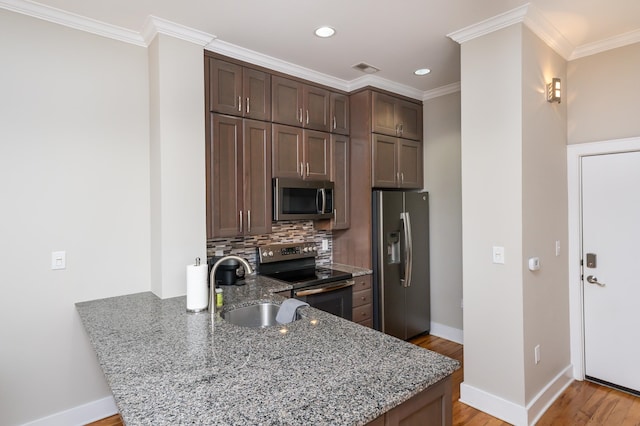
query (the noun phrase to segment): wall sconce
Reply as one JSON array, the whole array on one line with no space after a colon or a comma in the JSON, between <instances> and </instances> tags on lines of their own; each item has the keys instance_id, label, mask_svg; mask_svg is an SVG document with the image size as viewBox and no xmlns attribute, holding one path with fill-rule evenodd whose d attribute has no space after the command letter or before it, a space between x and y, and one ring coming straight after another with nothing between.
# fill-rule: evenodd
<instances>
[{"instance_id":1,"label":"wall sconce","mask_svg":"<svg viewBox=\"0 0 640 426\"><path fill-rule=\"evenodd\" d=\"M561 103L561 82L560 78L552 78L551 82L547 84L547 102L554 102Z\"/></svg>"}]
</instances>

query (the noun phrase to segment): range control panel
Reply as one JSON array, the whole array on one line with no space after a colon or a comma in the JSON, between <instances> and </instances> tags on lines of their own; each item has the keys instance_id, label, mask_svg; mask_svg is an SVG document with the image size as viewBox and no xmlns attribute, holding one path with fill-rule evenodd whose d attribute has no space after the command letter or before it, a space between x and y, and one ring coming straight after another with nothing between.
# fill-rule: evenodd
<instances>
[{"instance_id":1,"label":"range control panel","mask_svg":"<svg viewBox=\"0 0 640 426\"><path fill-rule=\"evenodd\" d=\"M264 245L258 247L258 251L260 263L266 263L297 259L317 257L317 245L313 242L305 242L303 243L287 243Z\"/></svg>"}]
</instances>

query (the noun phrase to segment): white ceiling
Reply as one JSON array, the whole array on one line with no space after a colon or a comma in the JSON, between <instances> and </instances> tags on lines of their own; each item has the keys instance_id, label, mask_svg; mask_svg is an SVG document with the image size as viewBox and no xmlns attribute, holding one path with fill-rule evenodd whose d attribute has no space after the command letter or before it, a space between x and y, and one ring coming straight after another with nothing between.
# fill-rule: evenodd
<instances>
[{"instance_id":1,"label":"white ceiling","mask_svg":"<svg viewBox=\"0 0 640 426\"><path fill-rule=\"evenodd\" d=\"M214 44L223 42L347 82L354 81L365 74L352 68L356 63L365 62L382 70L375 76L420 92L425 92L456 83L460 78L459 45L447 35L527 4L562 40L563 46L570 48L566 59L576 58L576 52L590 52L601 43L606 46L627 44L640 41L640 0L480 0L223 0L39 0L38 3L140 33L148 17L153 16L216 36ZM336 35L329 39L320 39L312 33L320 25L330 25L336 29ZM413 70L427 66L433 72L423 77L413 76ZM0 6L15 3L23 0L0 0Z\"/></svg>"}]
</instances>

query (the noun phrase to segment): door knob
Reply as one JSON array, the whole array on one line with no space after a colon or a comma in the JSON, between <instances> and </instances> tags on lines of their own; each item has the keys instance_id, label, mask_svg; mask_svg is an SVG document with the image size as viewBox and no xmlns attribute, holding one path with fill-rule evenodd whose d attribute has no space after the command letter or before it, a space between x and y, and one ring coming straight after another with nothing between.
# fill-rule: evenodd
<instances>
[{"instance_id":1,"label":"door knob","mask_svg":"<svg viewBox=\"0 0 640 426\"><path fill-rule=\"evenodd\" d=\"M605 287L605 285L604 283L598 282L597 277L596 277L592 275L588 275L590 276L587 276L587 281L592 284L595 284L601 287Z\"/></svg>"}]
</instances>

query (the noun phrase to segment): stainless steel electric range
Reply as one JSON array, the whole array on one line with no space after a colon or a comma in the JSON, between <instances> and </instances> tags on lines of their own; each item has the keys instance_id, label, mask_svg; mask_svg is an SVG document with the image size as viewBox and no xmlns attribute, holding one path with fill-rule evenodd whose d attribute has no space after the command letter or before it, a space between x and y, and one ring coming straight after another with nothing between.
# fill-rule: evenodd
<instances>
[{"instance_id":1,"label":"stainless steel electric range","mask_svg":"<svg viewBox=\"0 0 640 426\"><path fill-rule=\"evenodd\" d=\"M291 284L293 288L290 297L305 301L311 306L333 314L349 320L352 320L352 288L354 281L350 273L315 265L318 254L316 243L288 243L264 245L257 248L258 254L258 261L257 273L262 275Z\"/></svg>"}]
</instances>

